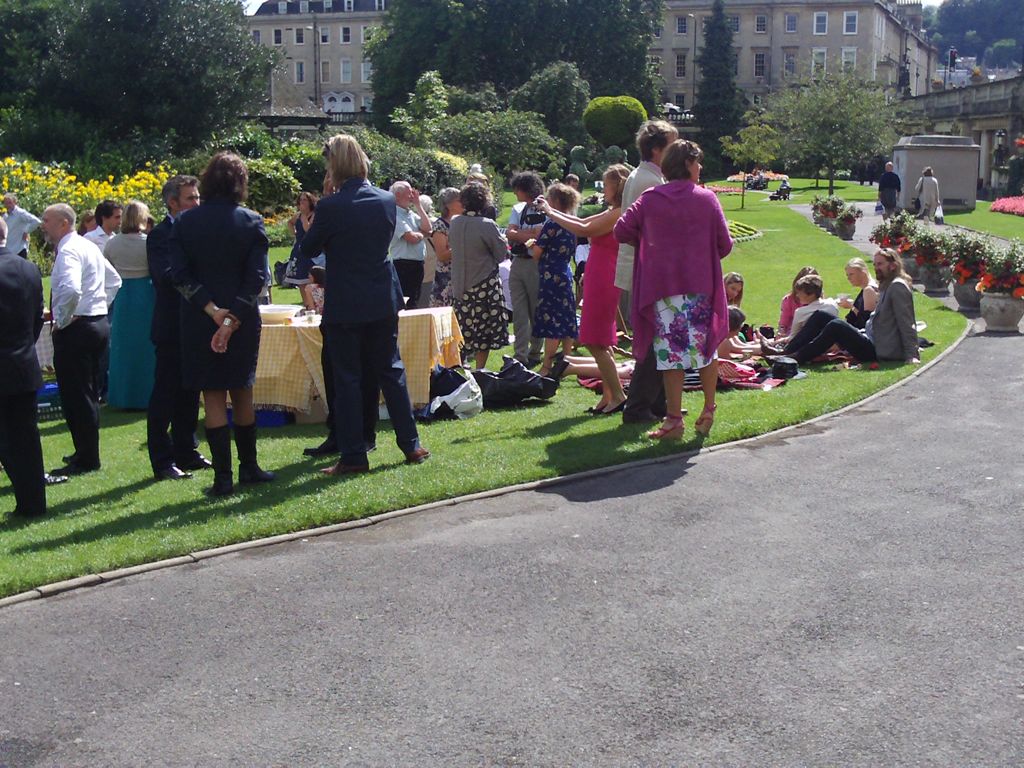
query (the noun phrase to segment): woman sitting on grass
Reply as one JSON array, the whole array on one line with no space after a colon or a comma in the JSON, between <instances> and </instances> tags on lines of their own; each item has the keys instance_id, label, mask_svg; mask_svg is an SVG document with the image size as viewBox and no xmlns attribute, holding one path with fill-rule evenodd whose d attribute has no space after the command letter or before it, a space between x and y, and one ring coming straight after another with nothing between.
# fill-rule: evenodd
<instances>
[{"instance_id":1,"label":"woman sitting on grass","mask_svg":"<svg viewBox=\"0 0 1024 768\"><path fill-rule=\"evenodd\" d=\"M570 265L576 246L576 236L550 217L544 224L538 237L527 242L530 255L538 262L539 278L538 300L532 331L534 336L545 340L543 362L538 373L544 377L551 374L556 352L560 344L564 355L570 354L578 331L573 290L574 283ZM565 184L555 183L548 188L546 198L549 208L564 214L574 214L581 197L578 192Z\"/></svg>"},{"instance_id":2,"label":"woman sitting on grass","mask_svg":"<svg viewBox=\"0 0 1024 768\"><path fill-rule=\"evenodd\" d=\"M780 309L780 317L776 333L776 338L783 337L791 335L794 313L800 305L796 295L796 285L798 280L808 275L818 275L817 269L811 266L806 266L798 271L792 282L791 291L782 298Z\"/></svg>"},{"instance_id":3,"label":"woman sitting on grass","mask_svg":"<svg viewBox=\"0 0 1024 768\"><path fill-rule=\"evenodd\" d=\"M877 305L878 297L878 284L871 275L866 262L860 258L853 258L846 265L845 269L847 278L851 285L859 289L859 293L852 302L848 297L839 297L838 306L849 311L846 316L846 321L855 327L861 329L865 327L868 318Z\"/></svg>"},{"instance_id":4,"label":"woman sitting on grass","mask_svg":"<svg viewBox=\"0 0 1024 768\"><path fill-rule=\"evenodd\" d=\"M737 272L729 272L722 278L725 286L727 302L731 306L740 307L742 303L744 286L744 281L742 275Z\"/></svg>"},{"instance_id":5,"label":"woman sitting on grass","mask_svg":"<svg viewBox=\"0 0 1024 768\"><path fill-rule=\"evenodd\" d=\"M737 306L730 306L728 310L729 314L729 336L718 346L718 357L724 359L745 359L751 356L763 354L759 340L759 336L755 333L756 341L746 342L739 336L746 320L746 314Z\"/></svg>"}]
</instances>

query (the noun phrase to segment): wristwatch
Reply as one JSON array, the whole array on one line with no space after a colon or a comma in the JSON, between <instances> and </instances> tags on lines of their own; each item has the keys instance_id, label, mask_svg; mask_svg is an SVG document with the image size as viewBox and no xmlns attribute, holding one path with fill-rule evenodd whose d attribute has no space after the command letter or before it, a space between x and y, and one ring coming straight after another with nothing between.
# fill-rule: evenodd
<instances>
[{"instance_id":1,"label":"wristwatch","mask_svg":"<svg viewBox=\"0 0 1024 768\"><path fill-rule=\"evenodd\" d=\"M226 316L222 322L222 327L230 327L235 324L235 320L229 316Z\"/></svg>"}]
</instances>

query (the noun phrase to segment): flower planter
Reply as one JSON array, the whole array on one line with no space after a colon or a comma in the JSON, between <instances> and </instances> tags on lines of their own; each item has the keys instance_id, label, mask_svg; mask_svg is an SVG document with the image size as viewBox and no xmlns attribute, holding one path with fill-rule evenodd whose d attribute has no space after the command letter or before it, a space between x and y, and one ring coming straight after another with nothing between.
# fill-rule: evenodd
<instances>
[{"instance_id":1,"label":"flower planter","mask_svg":"<svg viewBox=\"0 0 1024 768\"><path fill-rule=\"evenodd\" d=\"M835 233L840 239L849 241L853 239L856 227L856 221L845 222L837 219L834 230Z\"/></svg>"},{"instance_id":2,"label":"flower planter","mask_svg":"<svg viewBox=\"0 0 1024 768\"><path fill-rule=\"evenodd\" d=\"M1024 318L1024 299L1017 299L1008 294L992 293L985 293L981 295L980 310L982 318L986 321L987 330L999 332L1018 332L1018 327L1022 318Z\"/></svg>"},{"instance_id":3,"label":"flower planter","mask_svg":"<svg viewBox=\"0 0 1024 768\"><path fill-rule=\"evenodd\" d=\"M963 284L956 282L953 285L953 295L961 309L974 310L978 310L980 304L981 296L978 292L975 287L977 280L975 279Z\"/></svg>"},{"instance_id":4,"label":"flower planter","mask_svg":"<svg viewBox=\"0 0 1024 768\"><path fill-rule=\"evenodd\" d=\"M931 294L948 295L948 285L950 281L950 273L948 268L928 265L919 267L919 280L924 285L926 293Z\"/></svg>"},{"instance_id":5,"label":"flower planter","mask_svg":"<svg viewBox=\"0 0 1024 768\"><path fill-rule=\"evenodd\" d=\"M836 220L833 218L826 215L823 219L823 226L828 232L834 232Z\"/></svg>"},{"instance_id":6,"label":"flower planter","mask_svg":"<svg viewBox=\"0 0 1024 768\"><path fill-rule=\"evenodd\" d=\"M920 282L920 272L921 268L917 263L912 251L903 255L903 260L904 270L914 283Z\"/></svg>"}]
</instances>

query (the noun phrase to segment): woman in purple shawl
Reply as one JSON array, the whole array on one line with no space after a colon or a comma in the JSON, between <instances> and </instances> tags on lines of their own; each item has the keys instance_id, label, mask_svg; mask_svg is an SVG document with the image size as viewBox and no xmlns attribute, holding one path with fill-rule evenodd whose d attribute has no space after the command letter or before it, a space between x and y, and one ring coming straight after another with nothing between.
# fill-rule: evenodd
<instances>
[{"instance_id":1,"label":"woman in purple shawl","mask_svg":"<svg viewBox=\"0 0 1024 768\"><path fill-rule=\"evenodd\" d=\"M647 435L655 439L679 438L683 435L682 396L685 369L699 369L705 405L693 428L705 437L713 426L717 380L717 346L728 336L728 309L720 262L734 247L724 214L714 193L698 186L703 152L696 143L681 139L671 143L664 153L661 168L667 183L647 190L621 217L613 229L617 241L637 246L633 275L632 302L633 349L642 355L652 346L666 391L667 415L661 426Z\"/></svg>"}]
</instances>

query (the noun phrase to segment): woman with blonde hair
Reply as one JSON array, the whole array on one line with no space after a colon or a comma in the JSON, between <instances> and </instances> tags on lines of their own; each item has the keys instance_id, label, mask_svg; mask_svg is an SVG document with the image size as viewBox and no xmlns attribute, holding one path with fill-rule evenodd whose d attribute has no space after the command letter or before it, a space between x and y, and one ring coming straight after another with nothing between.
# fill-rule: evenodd
<instances>
[{"instance_id":1,"label":"woman with blonde hair","mask_svg":"<svg viewBox=\"0 0 1024 768\"><path fill-rule=\"evenodd\" d=\"M730 306L740 307L742 303L744 284L744 280L741 274L737 272L727 272L723 279L726 292L727 301Z\"/></svg>"},{"instance_id":2,"label":"woman with blonde hair","mask_svg":"<svg viewBox=\"0 0 1024 768\"><path fill-rule=\"evenodd\" d=\"M153 385L155 368L155 351L150 339L155 293L148 266L145 228L151 214L146 204L132 199L124 209L120 233L110 239L104 249L104 255L124 281L111 310L110 364L107 403L113 407L129 409L147 409Z\"/></svg>"},{"instance_id":3,"label":"woman with blonde hair","mask_svg":"<svg viewBox=\"0 0 1024 768\"><path fill-rule=\"evenodd\" d=\"M862 258L856 257L849 260L845 267L846 276L851 285L859 289L857 296L851 301L848 296L839 298L838 303L839 307L849 310L845 320L858 329L863 329L866 325L868 318L877 305L878 297L878 284L871 274L867 264Z\"/></svg>"},{"instance_id":4,"label":"woman with blonde hair","mask_svg":"<svg viewBox=\"0 0 1024 768\"><path fill-rule=\"evenodd\" d=\"M538 208L551 220L577 236L590 238L590 250L583 285L583 306L578 339L579 343L588 347L597 365L602 383L601 401L589 411L596 415L620 412L624 406L626 398L612 351L617 341L617 311L621 291L613 284L619 247L612 230L621 213L622 195L630 170L626 165L617 164L608 167L603 176L606 210L584 219L555 209L543 197L537 201Z\"/></svg>"}]
</instances>

